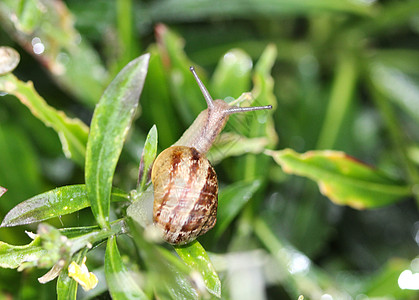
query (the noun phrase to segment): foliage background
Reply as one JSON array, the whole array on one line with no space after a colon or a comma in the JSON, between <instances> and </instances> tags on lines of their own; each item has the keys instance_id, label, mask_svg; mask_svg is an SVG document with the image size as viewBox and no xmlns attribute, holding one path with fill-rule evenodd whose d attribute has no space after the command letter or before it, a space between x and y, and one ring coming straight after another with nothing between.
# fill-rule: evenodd
<instances>
[{"instance_id":1,"label":"foliage background","mask_svg":"<svg viewBox=\"0 0 419 300\"><path fill-rule=\"evenodd\" d=\"M141 100L141 110L119 164L115 184L127 190L132 189L136 180L139 158L146 134L154 123L159 131L159 148L164 149L176 140L205 104L200 103L184 111L174 108L186 97L201 99L194 83L176 82L176 66L189 63L200 66L213 98L236 97L252 88L252 69L268 45L273 45L277 52L272 72L277 107L274 113L275 128L279 138L273 149L291 148L299 152L328 149L341 150L383 170L402 181L418 184L417 168L419 161L418 129L419 115L419 1L350 1L304 0L284 1L131 1L127 0L105 1L6 1L0 4L1 23L0 44L14 46L22 56L20 64L14 73L20 80L32 80L36 89L50 105L89 124L94 105L109 82L126 63L142 53L165 47L172 50L171 64L162 61L164 73L149 73ZM287 175L269 158L258 154L250 159L264 168L249 171L246 167L250 156L229 158L216 166L222 185L227 186L244 179L261 179L263 186L216 244L204 236L201 241L208 251L219 254L248 253L244 261L256 260L256 267L249 263L248 269L254 274L251 281L263 283L254 286L255 295L272 299L295 296L276 272L272 272L265 266L279 253L272 253L275 245L293 257L310 263L310 269L294 276L301 286L318 291L341 290L355 298L359 296L415 299L416 293L398 288L397 278L404 269L418 268L418 201L413 197L384 208L360 211L334 204L319 193L315 184L304 179ZM57 186L84 182L83 168L64 156L57 134L41 122L11 95L0 98L0 184L9 190L0 200L0 218L21 201ZM0 269L0 297L11 295L27 298L42 295L44 299L56 297L53 284L39 285L36 280L43 272L35 270L18 273L14 270ZM92 224L91 213L87 210L52 221L57 228ZM11 229L0 228L0 240L15 244L29 243L21 228ZM228 65L229 50L244 69L242 79L222 72L222 65ZM254 216L262 216L274 236L264 235L265 241L261 243L252 232L263 235L262 228L252 228ZM32 36L40 36L46 47L45 55L34 55ZM166 24L175 37L159 43L159 23ZM10 13L14 10L21 21L20 34L10 26ZM234 296L234 286L244 285L230 280L225 284ZM268 249L257 259L251 254L253 249ZM67 65L67 73L60 74L59 63ZM99 253L96 258L97 265L101 266Z\"/></svg>"}]
</instances>

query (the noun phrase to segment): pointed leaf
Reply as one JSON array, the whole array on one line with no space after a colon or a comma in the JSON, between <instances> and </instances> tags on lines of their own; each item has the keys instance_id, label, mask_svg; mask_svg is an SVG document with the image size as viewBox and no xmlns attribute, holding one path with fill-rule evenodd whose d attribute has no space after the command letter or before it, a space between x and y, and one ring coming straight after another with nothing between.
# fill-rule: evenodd
<instances>
[{"instance_id":1,"label":"pointed leaf","mask_svg":"<svg viewBox=\"0 0 419 300\"><path fill-rule=\"evenodd\" d=\"M155 124L150 130L147 136L144 147L141 159L139 170L139 180L137 188L137 191L140 192L144 191L146 188L146 184L150 180L151 170L152 165L156 157L157 151L157 145L158 141L157 130Z\"/></svg>"},{"instance_id":2,"label":"pointed leaf","mask_svg":"<svg viewBox=\"0 0 419 300\"><path fill-rule=\"evenodd\" d=\"M84 165L84 160L88 135L88 128L81 120L74 118L70 118L63 113L65 112L59 111L48 105L44 99L37 93L31 81L25 83L21 81L12 74L8 74L8 75L0 77L0 91L6 92L15 96L30 110L32 114L40 120L47 126L53 128L57 133L61 142L64 154L76 162L80 165Z\"/></svg>"},{"instance_id":3,"label":"pointed leaf","mask_svg":"<svg viewBox=\"0 0 419 300\"><path fill-rule=\"evenodd\" d=\"M419 122L419 83L412 77L397 68L387 66L381 63L376 63L371 65L371 77L376 88L391 99L417 122Z\"/></svg>"},{"instance_id":4,"label":"pointed leaf","mask_svg":"<svg viewBox=\"0 0 419 300\"><path fill-rule=\"evenodd\" d=\"M233 220L239 213L245 205L252 197L254 193L258 190L261 184L261 180L255 180L250 182L248 181L243 181L235 183L222 190L219 195L219 204L217 218L217 223L214 229L215 238L219 238Z\"/></svg>"},{"instance_id":5,"label":"pointed leaf","mask_svg":"<svg viewBox=\"0 0 419 300\"><path fill-rule=\"evenodd\" d=\"M238 156L249 153L253 153L256 154L261 153L265 150L265 146L269 143L267 137L247 138L238 134L231 132L227 133L223 133L219 136L207 154L207 158L211 161L212 164L216 164L228 157L234 156Z\"/></svg>"},{"instance_id":6,"label":"pointed leaf","mask_svg":"<svg viewBox=\"0 0 419 300\"><path fill-rule=\"evenodd\" d=\"M210 89L213 99L224 99L228 97L238 98L244 91L249 91L251 81L252 61L249 55L240 49L233 49L226 53L219 62L215 70L211 80L211 89Z\"/></svg>"},{"instance_id":7,"label":"pointed leaf","mask_svg":"<svg viewBox=\"0 0 419 300\"><path fill-rule=\"evenodd\" d=\"M342 152L334 151L311 151L303 154L299 154L289 148L281 151L270 151L268 152L283 169L287 173L308 177L318 183L321 193L337 204L350 206L359 209L380 207L397 202L402 197L407 196L412 192L408 186L400 184L384 175L383 173L367 165L362 163Z\"/></svg>"},{"instance_id":8,"label":"pointed leaf","mask_svg":"<svg viewBox=\"0 0 419 300\"><path fill-rule=\"evenodd\" d=\"M176 251L180 257L187 265L196 270L200 273L204 280L206 288L210 293L219 298L221 297L221 282L217 273L214 268L210 259L206 251L198 241L196 241L184 246L176 246L174 247Z\"/></svg>"},{"instance_id":9,"label":"pointed leaf","mask_svg":"<svg viewBox=\"0 0 419 300\"><path fill-rule=\"evenodd\" d=\"M186 55L184 51L184 40L164 25L160 24L156 28L156 36L161 56L163 61L167 61L166 66L166 71L170 80L170 86L172 93L175 98L176 107L185 123L186 124L191 124L195 118L206 106L206 105L201 92L196 82L189 69L192 63ZM199 68L196 68L203 82L205 83L205 76L200 72Z\"/></svg>"},{"instance_id":10,"label":"pointed leaf","mask_svg":"<svg viewBox=\"0 0 419 300\"><path fill-rule=\"evenodd\" d=\"M57 188L53 190L40 194L20 203L8 212L0 226L1 227L9 227L34 223L42 221L77 211L89 206L90 204L87 197L86 185L72 185ZM128 195L121 191L116 189L114 189L112 193L112 201L125 201L128 199Z\"/></svg>"},{"instance_id":11,"label":"pointed leaf","mask_svg":"<svg viewBox=\"0 0 419 300\"><path fill-rule=\"evenodd\" d=\"M141 107L143 112L148 112L140 116L145 124L155 124L160 132L164 132L164 135L159 136L159 145L163 148L169 147L181 134L181 121L176 115L176 109L171 97L169 79L167 75L167 70L164 66L164 61L156 44L149 46L150 58L149 67L146 80L142 94ZM163 107L166 109L161 109Z\"/></svg>"},{"instance_id":12,"label":"pointed leaf","mask_svg":"<svg viewBox=\"0 0 419 300\"><path fill-rule=\"evenodd\" d=\"M68 276L68 270L66 267L60 274L60 275L57 281L57 288L56 286L57 294L57 299L60 300L70 300L74 299L75 300L77 297L77 290L78 286L77 282ZM86 248L81 251L80 251L73 257L73 261L79 264L81 264L81 263L87 252L87 248Z\"/></svg>"},{"instance_id":13,"label":"pointed leaf","mask_svg":"<svg viewBox=\"0 0 419 300\"><path fill-rule=\"evenodd\" d=\"M109 216L110 198L114 171L126 137L136 110L147 72L149 55L145 54L129 63L117 76L111 83L105 91L96 107L91 124L91 130L87 144L85 174L86 184L90 203L92 207L92 211L98 223L102 227L109 227Z\"/></svg>"},{"instance_id":14,"label":"pointed leaf","mask_svg":"<svg viewBox=\"0 0 419 300\"><path fill-rule=\"evenodd\" d=\"M348 0L334 1L336 0L321 0L317 1L307 0L284 0L280 1L272 0L249 0L244 3L240 0L223 1L216 5L210 0L201 0L198 6L195 0L169 0L165 1L157 1L145 12L148 18L160 21L172 21L175 19L179 21L203 20L209 18L229 18L234 17L249 18L253 18L261 16L268 17L278 17L282 15L286 15L305 14L317 11L323 12L350 13L358 15L365 15L373 13L371 7L366 3L359 1L356 2Z\"/></svg>"},{"instance_id":15,"label":"pointed leaf","mask_svg":"<svg viewBox=\"0 0 419 300\"><path fill-rule=\"evenodd\" d=\"M130 232L137 246L138 250L146 265L148 270L148 283L155 292L158 299L198 299L198 293L191 285L190 271L189 267L182 262L170 252L163 248L146 240L144 237L144 232L141 227L130 218L128 218L127 222L129 226Z\"/></svg>"},{"instance_id":16,"label":"pointed leaf","mask_svg":"<svg viewBox=\"0 0 419 300\"><path fill-rule=\"evenodd\" d=\"M0 186L0 197L7 192L7 189L3 187Z\"/></svg>"},{"instance_id":17,"label":"pointed leaf","mask_svg":"<svg viewBox=\"0 0 419 300\"><path fill-rule=\"evenodd\" d=\"M108 239L106 251L105 256L105 272L106 280L108 285L109 291L113 299L117 300L122 299L148 299L135 280L135 278L130 274L125 266L122 261L116 242L116 238L114 236Z\"/></svg>"}]
</instances>

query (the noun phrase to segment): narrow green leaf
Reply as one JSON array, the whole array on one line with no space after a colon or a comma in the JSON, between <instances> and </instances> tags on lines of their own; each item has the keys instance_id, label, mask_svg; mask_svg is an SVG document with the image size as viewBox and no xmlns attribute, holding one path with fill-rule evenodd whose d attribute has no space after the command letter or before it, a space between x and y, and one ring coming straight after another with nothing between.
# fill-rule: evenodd
<instances>
[{"instance_id":1,"label":"narrow green leaf","mask_svg":"<svg viewBox=\"0 0 419 300\"><path fill-rule=\"evenodd\" d=\"M246 124L240 132L247 137L254 138L263 136L267 137L268 143L267 147L272 147L276 145L278 138L275 128L273 114L277 105L277 101L274 92L274 80L271 74L273 67L277 57L277 49L273 44L269 44L264 50L257 63L254 68L252 97L252 101L247 105L272 105L273 109L266 111L255 112L246 116L241 115L231 116L238 119L247 117L246 121L242 121L242 124ZM238 174L243 174L240 179L251 180L268 176L266 170L270 164L269 159L260 155L249 154L239 160L239 167L243 170Z\"/></svg>"},{"instance_id":2,"label":"narrow green leaf","mask_svg":"<svg viewBox=\"0 0 419 300\"><path fill-rule=\"evenodd\" d=\"M219 298L221 297L221 283L217 273L214 268L210 259L204 248L202 246L198 241L196 241L184 246L176 246L174 247L177 253L184 262L193 269L197 270L202 276L204 280L207 290L213 295Z\"/></svg>"},{"instance_id":3,"label":"narrow green leaf","mask_svg":"<svg viewBox=\"0 0 419 300\"><path fill-rule=\"evenodd\" d=\"M77 291L78 285L76 281L69 277L68 276L68 272L67 270L63 270L60 274L57 280L57 284L56 288L57 294L57 300L76 300L77 298Z\"/></svg>"},{"instance_id":4,"label":"narrow green leaf","mask_svg":"<svg viewBox=\"0 0 419 300\"><path fill-rule=\"evenodd\" d=\"M170 252L163 248L146 240L144 237L144 232L141 227L130 218L128 218L127 223L129 225L130 233L137 246L139 253L143 259L149 272L147 272L149 288L155 292L158 299L198 299L198 292L192 287L189 268Z\"/></svg>"},{"instance_id":5,"label":"narrow green leaf","mask_svg":"<svg viewBox=\"0 0 419 300\"><path fill-rule=\"evenodd\" d=\"M223 55L222 59L220 59L211 79L211 87L210 89L213 99L224 99L228 97L238 98L242 93L250 89L251 77L251 73L253 64L249 55L242 50L238 49L233 49Z\"/></svg>"},{"instance_id":6,"label":"narrow green leaf","mask_svg":"<svg viewBox=\"0 0 419 300\"><path fill-rule=\"evenodd\" d=\"M65 156L70 158L80 165L84 165L84 160L88 135L88 127L79 119L67 117L64 112L59 111L48 105L44 99L37 93L31 81L25 83L21 81L12 74L8 74L0 77L0 90L16 96L31 112L36 117L40 120L47 126L53 128L57 133L60 139Z\"/></svg>"},{"instance_id":7,"label":"narrow green leaf","mask_svg":"<svg viewBox=\"0 0 419 300\"><path fill-rule=\"evenodd\" d=\"M106 251L105 256L105 272L106 280L108 285L109 291L113 299L117 300L122 299L148 299L136 282L133 276L129 273L127 269L123 263L116 242L116 237L114 236L108 239Z\"/></svg>"},{"instance_id":8,"label":"narrow green leaf","mask_svg":"<svg viewBox=\"0 0 419 300\"><path fill-rule=\"evenodd\" d=\"M35 265L40 258L47 253L47 250L42 249L41 244L41 238L38 236L29 244L22 246L16 246L5 243L0 241L0 267L5 268L15 268L19 267L23 263L31 263Z\"/></svg>"},{"instance_id":9,"label":"narrow green leaf","mask_svg":"<svg viewBox=\"0 0 419 300\"><path fill-rule=\"evenodd\" d=\"M392 258L382 266L380 270L371 276L368 277L362 284L361 294L365 295L371 299L387 298L398 299L416 299L418 294L417 290L418 274L413 262L400 258ZM400 284L395 284L397 282Z\"/></svg>"},{"instance_id":10,"label":"narrow green leaf","mask_svg":"<svg viewBox=\"0 0 419 300\"><path fill-rule=\"evenodd\" d=\"M38 195L20 203L8 212L1 224L0 227L9 227L34 223L42 221L63 215L69 214L84 208L90 206L87 196L86 185L71 185L69 186L60 187ZM129 196L122 191L115 188L112 192L112 201L127 201L128 197Z\"/></svg>"},{"instance_id":11,"label":"narrow green leaf","mask_svg":"<svg viewBox=\"0 0 419 300\"><path fill-rule=\"evenodd\" d=\"M390 99L401 108L419 124L419 85L417 80L397 68L391 67L381 63L376 63L371 65L370 72L371 70L371 78L376 88Z\"/></svg>"},{"instance_id":12,"label":"narrow green leaf","mask_svg":"<svg viewBox=\"0 0 419 300\"><path fill-rule=\"evenodd\" d=\"M156 28L156 33L161 57L163 61L168 61L166 71L169 75L171 91L175 99L176 106L186 125L191 124L195 118L206 106L203 96L194 78L189 69L192 63L186 55L184 51L184 42L182 38L167 28L166 26L159 24ZM200 69L195 66L204 84L206 80L204 74L201 74Z\"/></svg>"},{"instance_id":13,"label":"narrow green leaf","mask_svg":"<svg viewBox=\"0 0 419 300\"><path fill-rule=\"evenodd\" d=\"M317 145L317 149L328 149L333 148L346 113L348 113L350 104L355 87L357 78L357 67L355 57L349 53L343 53L339 58L335 72L336 72L328 105L327 110Z\"/></svg>"},{"instance_id":14,"label":"narrow green leaf","mask_svg":"<svg viewBox=\"0 0 419 300\"><path fill-rule=\"evenodd\" d=\"M72 236L69 239L71 245L70 254L74 253L85 247L93 247L101 243L113 235L117 235L122 233L126 231L125 224L124 220L120 219L111 223L111 229L104 228L104 229L85 228L79 228L80 230L79 234L76 233L74 228L70 235L69 229L64 229L60 230L60 234Z\"/></svg>"},{"instance_id":15,"label":"narrow green leaf","mask_svg":"<svg viewBox=\"0 0 419 300\"><path fill-rule=\"evenodd\" d=\"M76 300L77 297L77 293L78 283L74 280L68 276L68 270L66 267L60 274L59 278L58 276L56 291L57 289L57 299L60 300ZM80 265L83 259L86 254L88 249L86 248L77 253L73 258L73 261Z\"/></svg>"},{"instance_id":16,"label":"narrow green leaf","mask_svg":"<svg viewBox=\"0 0 419 300\"><path fill-rule=\"evenodd\" d=\"M217 218L217 223L214 229L214 233L216 238L220 237L230 224L243 208L247 202L251 199L254 194L259 188L261 185L261 180L255 180L253 181L245 181L237 182L233 184L222 190L219 196L219 204Z\"/></svg>"},{"instance_id":17,"label":"narrow green leaf","mask_svg":"<svg viewBox=\"0 0 419 300\"><path fill-rule=\"evenodd\" d=\"M247 138L241 135L231 132L223 133L217 139L209 151L206 156L210 160L212 164L216 164L228 157L234 156L238 156L249 153L258 154L263 152L268 144L268 139L265 137Z\"/></svg>"},{"instance_id":18,"label":"narrow green leaf","mask_svg":"<svg viewBox=\"0 0 419 300\"><path fill-rule=\"evenodd\" d=\"M146 185L150 179L150 173L152 165L156 157L157 151L158 138L157 129L155 124L150 130L147 136L144 147L141 159L139 170L139 183L137 187L137 192L141 192L145 190Z\"/></svg>"},{"instance_id":19,"label":"narrow green leaf","mask_svg":"<svg viewBox=\"0 0 419 300\"><path fill-rule=\"evenodd\" d=\"M5 192L6 194L7 190L6 188L0 186L0 198Z\"/></svg>"},{"instance_id":20,"label":"narrow green leaf","mask_svg":"<svg viewBox=\"0 0 419 300\"><path fill-rule=\"evenodd\" d=\"M91 204L92 211L98 223L102 227L109 227L109 216L110 198L114 171L126 137L136 110L147 72L149 58L149 54L145 54L129 63L117 76L111 83L105 91L96 107L91 124L91 130L88 141L86 155L85 177L89 200Z\"/></svg>"},{"instance_id":21,"label":"narrow green leaf","mask_svg":"<svg viewBox=\"0 0 419 300\"><path fill-rule=\"evenodd\" d=\"M367 15L372 13L371 7L365 3L346 0L337 1L333 0L320 0L316 1L310 0L284 0L280 1L272 0L249 0L244 3L240 0L223 1L214 6L214 2L210 0L203 0L198 3L193 0L167 0L154 3L149 10L145 11L146 15L154 21L176 20L201 20L214 17L220 18L225 17L232 17L253 18L270 16L275 17L286 15L306 14L316 12L325 12L348 13L360 15Z\"/></svg>"},{"instance_id":22,"label":"narrow green leaf","mask_svg":"<svg viewBox=\"0 0 419 300\"><path fill-rule=\"evenodd\" d=\"M181 123L177 115L175 106L179 103L173 103L172 100L169 81L168 72L165 67L164 60L156 44L149 46L150 58L149 67L146 80L142 94L142 98L141 103L142 111L147 113L142 114L141 119L148 124L155 124L160 132L164 132L164 134L159 137L159 145L163 148L169 147L181 134ZM163 107L166 109L161 109Z\"/></svg>"},{"instance_id":23,"label":"narrow green leaf","mask_svg":"<svg viewBox=\"0 0 419 300\"><path fill-rule=\"evenodd\" d=\"M395 203L401 198L411 194L411 190L408 186L400 184L384 175L383 173L367 165L362 163L342 152L334 151L311 151L303 154L299 154L289 148L281 151L267 151L283 169L287 173L308 177L318 183L321 193L337 204L350 206L359 209L379 207Z\"/></svg>"}]
</instances>

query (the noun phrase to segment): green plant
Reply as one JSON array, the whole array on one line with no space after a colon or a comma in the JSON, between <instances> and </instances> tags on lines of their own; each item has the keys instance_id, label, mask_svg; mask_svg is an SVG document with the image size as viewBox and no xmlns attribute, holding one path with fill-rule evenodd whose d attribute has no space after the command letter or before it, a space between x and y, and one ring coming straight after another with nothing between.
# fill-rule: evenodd
<instances>
[{"instance_id":1,"label":"green plant","mask_svg":"<svg viewBox=\"0 0 419 300\"><path fill-rule=\"evenodd\" d=\"M366 4L348 1L249 1L247 6L237 1L227 1L218 7L211 1L199 1L199 8L191 1L132 2L125 0L99 5L93 1L68 3L70 10L46 1L27 1L3 1L0 5L1 21L7 33L28 50L42 43L46 51L35 55L46 67L50 75L67 93L41 91L43 81L35 82L35 88L53 105L48 105L27 79L24 58L15 72L0 76L0 90L11 95L1 98L0 116L16 115L16 120L7 116L0 126L0 185L9 189L2 197L0 214L8 213L2 223L0 251L0 267L24 269L24 277L2 269L0 287L3 295L13 294L29 299L39 287L32 279L39 277L43 283L58 276L56 291L59 298L76 297L77 283L68 276L68 264L73 262L83 266L84 256L92 273L108 277L82 297L91 297L108 292L114 298L179 298L218 297L235 299L272 297L295 299L301 294L310 299L331 296L338 299L361 296L415 299L415 291L396 284L403 271L416 272L417 245L409 233L417 217L417 129L417 43L412 39L409 49L399 32L409 37L417 36L417 24L413 21L419 5L414 1ZM152 232L139 225L142 199L149 196L147 174L156 154L173 143L203 108L202 96L187 68L192 64L189 57L214 71L208 87L214 98L237 97L251 89L252 100L261 105L271 104L277 110L252 117L235 117L208 155L220 175L219 215L216 227L197 241L183 248L153 243ZM188 41L186 55L181 36L160 23L155 26L156 43L142 47L134 37L141 35L145 44L150 24L159 21L170 22ZM114 21L109 13L116 10L115 32L104 33L106 69L90 42L102 43L96 32ZM12 246L26 242L20 228L3 228L35 223L48 220L55 226L40 224L32 242L24 246ZM106 84L107 88L96 108L90 128L73 115L90 115ZM94 276L75 270L77 280L88 287L94 283ZM108 85L111 78L141 51L150 53L133 61ZM13 278L28 278L18 292L13 292ZM289 176L286 172L313 179L320 186L321 195L312 182ZM40 293L51 296L52 286L44 284ZM53 269L42 277L33 267ZM378 168L362 163L346 153L362 158ZM75 109L59 100L60 96L77 105ZM131 7L135 7L136 27L132 26ZM134 111L143 85L139 111ZM200 21L194 29L184 22ZM76 20L76 28L68 20L72 18ZM63 107L65 113L52 107Z\"/></svg>"}]
</instances>

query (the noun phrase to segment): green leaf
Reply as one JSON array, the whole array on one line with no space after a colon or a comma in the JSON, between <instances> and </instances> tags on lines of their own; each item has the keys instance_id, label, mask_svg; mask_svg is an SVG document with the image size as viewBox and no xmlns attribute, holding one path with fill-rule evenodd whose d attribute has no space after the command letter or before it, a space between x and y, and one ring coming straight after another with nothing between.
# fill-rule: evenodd
<instances>
[{"instance_id":1,"label":"green leaf","mask_svg":"<svg viewBox=\"0 0 419 300\"><path fill-rule=\"evenodd\" d=\"M265 137L247 138L241 135L231 132L221 133L212 146L206 156L214 165L218 163L224 159L228 157L234 156L238 156L249 153L257 154L263 152L268 144L268 139Z\"/></svg>"},{"instance_id":2,"label":"green leaf","mask_svg":"<svg viewBox=\"0 0 419 300\"><path fill-rule=\"evenodd\" d=\"M109 227L109 217L110 197L114 172L119 156L122 150L123 144L129 129L136 110L147 72L149 58L149 54L145 54L130 62L117 76L111 83L105 91L96 107L91 124L91 130L87 145L86 156L85 177L89 200L91 204L92 211L98 223L102 227Z\"/></svg>"},{"instance_id":3,"label":"green leaf","mask_svg":"<svg viewBox=\"0 0 419 300\"><path fill-rule=\"evenodd\" d=\"M129 225L130 233L131 234L139 252L145 263L148 270L148 279L149 288L155 292L158 299L198 299L198 292L192 287L189 267L187 266L171 253L162 247L152 243L144 238L144 231L130 218L128 218L127 223Z\"/></svg>"},{"instance_id":4,"label":"green leaf","mask_svg":"<svg viewBox=\"0 0 419 300\"><path fill-rule=\"evenodd\" d=\"M167 28L166 26L159 24L156 28L156 32L159 49L161 53L161 57L163 61L167 61L166 65L168 66L166 72L169 74L171 91L175 99L176 106L182 118L187 125L191 124L195 118L206 106L204 98L192 74L189 69L192 63L186 55L184 51L184 42L182 38ZM195 67L200 76L201 80L205 83L205 77L201 73L199 68Z\"/></svg>"},{"instance_id":5,"label":"green leaf","mask_svg":"<svg viewBox=\"0 0 419 300\"><path fill-rule=\"evenodd\" d=\"M134 278L128 271L123 262L117 247L116 241L116 237L113 236L108 239L106 251L105 256L105 272L106 280L108 285L109 291L113 299L117 300L122 299L148 299L136 282Z\"/></svg>"},{"instance_id":6,"label":"green leaf","mask_svg":"<svg viewBox=\"0 0 419 300\"><path fill-rule=\"evenodd\" d=\"M101 243L113 235L121 234L121 233L126 231L125 227L126 227L125 223L123 219L119 219L112 222L110 229L105 228L103 229L96 229L92 226L93 227L85 227L70 229L61 229L60 232L63 235L67 235L72 237L69 240L71 244L71 253L74 253L85 247L91 248ZM79 229L79 233L75 232Z\"/></svg>"},{"instance_id":7,"label":"green leaf","mask_svg":"<svg viewBox=\"0 0 419 300\"><path fill-rule=\"evenodd\" d=\"M399 68L391 67L381 63L376 63L371 65L370 71L371 75L370 77L373 81L375 87L382 93L388 97L414 119L419 124L419 83L414 78L403 72Z\"/></svg>"},{"instance_id":8,"label":"green leaf","mask_svg":"<svg viewBox=\"0 0 419 300\"><path fill-rule=\"evenodd\" d=\"M6 188L0 186L0 198L5 192L6 194L7 190Z\"/></svg>"},{"instance_id":9,"label":"green leaf","mask_svg":"<svg viewBox=\"0 0 419 300\"><path fill-rule=\"evenodd\" d=\"M12 74L8 74L0 77L0 90L16 96L31 112L36 117L40 120L47 126L53 128L57 133L60 139L65 156L70 158L80 165L84 165L84 160L88 135L88 127L80 120L76 118L68 118L63 111L59 111L48 105L44 99L37 93L31 81L26 83L21 81Z\"/></svg>"},{"instance_id":10,"label":"green leaf","mask_svg":"<svg viewBox=\"0 0 419 300\"><path fill-rule=\"evenodd\" d=\"M336 0L284 0L280 1L272 0L249 0L244 3L240 0L223 1L214 6L214 2L210 0L202 0L197 3L193 0L167 0L157 2L148 10L143 12L146 16L154 21L177 20L199 20L201 21L208 18L223 18L239 17L244 18L273 17L277 17L285 15L292 15L317 12L332 12L349 13L363 15L371 14L372 11L370 6L361 2L355 2L348 0L334 1Z\"/></svg>"},{"instance_id":11,"label":"green leaf","mask_svg":"<svg viewBox=\"0 0 419 300\"><path fill-rule=\"evenodd\" d=\"M370 277L363 281L362 295L365 295L371 299L387 298L388 299L415 299L417 296L417 291L410 288L406 288L404 285L411 283L415 286L417 286L417 280L413 279L419 275L414 275L416 271L410 269L415 264L410 261L399 258L392 258L377 272ZM395 284L397 282L400 284Z\"/></svg>"},{"instance_id":12,"label":"green leaf","mask_svg":"<svg viewBox=\"0 0 419 300\"><path fill-rule=\"evenodd\" d=\"M272 147L277 143L278 139L274 123L273 114L277 105L277 101L274 92L274 80L271 74L277 55L277 50L275 46L271 44L266 47L254 68L252 98L246 106L259 105L272 105L273 109L255 112L251 114L237 114L230 119L230 126L234 120L241 120L240 124L245 124L240 126L234 126L240 130L240 133L251 138L261 137L265 136L268 141L267 147ZM260 155L249 154L244 157L239 159L238 168L242 171L238 172L240 179L252 180L257 178L268 177L266 170L270 163L268 158Z\"/></svg>"},{"instance_id":13,"label":"green leaf","mask_svg":"<svg viewBox=\"0 0 419 300\"><path fill-rule=\"evenodd\" d=\"M8 212L0 226L1 227L9 227L33 223L42 221L77 211L89 206L90 206L87 196L86 185L72 185L57 188L53 190L40 194L20 203ZM121 191L116 189L114 189L112 193L112 201L127 201L128 195Z\"/></svg>"},{"instance_id":14,"label":"green leaf","mask_svg":"<svg viewBox=\"0 0 419 300\"><path fill-rule=\"evenodd\" d=\"M68 272L67 270L63 270L60 274L57 280L57 284L56 288L57 294L57 299L60 300L76 300L77 298L77 293L78 283L74 280L72 278L68 277Z\"/></svg>"},{"instance_id":15,"label":"green leaf","mask_svg":"<svg viewBox=\"0 0 419 300\"><path fill-rule=\"evenodd\" d=\"M57 281L57 288L56 286L57 294L57 299L60 300L70 300L74 299L75 300L77 297L77 293L78 283L74 280L68 276L68 270L66 267L60 274L60 275ZM86 254L88 249L86 248L77 253L73 259L76 263L80 265L81 264L83 259Z\"/></svg>"},{"instance_id":16,"label":"green leaf","mask_svg":"<svg viewBox=\"0 0 419 300\"><path fill-rule=\"evenodd\" d=\"M233 49L226 53L219 62L211 79L211 94L214 99L224 99L228 97L238 98L242 93L250 89L251 72L253 63L249 55L242 50L238 49Z\"/></svg>"},{"instance_id":17,"label":"green leaf","mask_svg":"<svg viewBox=\"0 0 419 300\"><path fill-rule=\"evenodd\" d=\"M155 124L150 130L147 136L144 147L142 155L140 164L139 179L139 183L137 187L137 191L140 192L144 191L148 182L150 178L150 174L152 165L156 157L157 151L158 138L157 129Z\"/></svg>"},{"instance_id":18,"label":"green leaf","mask_svg":"<svg viewBox=\"0 0 419 300\"><path fill-rule=\"evenodd\" d=\"M148 124L156 124L159 132L164 132L164 134L159 136L159 144L161 148L166 148L173 144L181 134L181 123L177 115L176 110L172 102L170 88L169 79L167 75L168 72L164 66L164 62L157 46L155 44L149 47L150 57L149 67L146 80L142 94L141 107L142 105L142 111L147 113L142 114L141 119ZM163 107L166 109L161 109Z\"/></svg>"},{"instance_id":19,"label":"green leaf","mask_svg":"<svg viewBox=\"0 0 419 300\"><path fill-rule=\"evenodd\" d=\"M307 177L317 182L319 186L321 193L337 204L350 206L357 209L374 208L383 206L395 203L403 197L411 194L411 190L408 186L400 184L384 175L383 173L367 165L362 163L342 152L336 151L311 151L303 154L299 154L289 148L281 151L272 151L266 152L282 167L285 172Z\"/></svg>"},{"instance_id":20,"label":"green leaf","mask_svg":"<svg viewBox=\"0 0 419 300\"><path fill-rule=\"evenodd\" d=\"M0 241L0 267L5 268L16 268L22 265L23 263L36 265L38 260L47 253L47 250L41 248L41 239L38 235L31 243L27 245L21 246L16 246L5 243Z\"/></svg>"},{"instance_id":21,"label":"green leaf","mask_svg":"<svg viewBox=\"0 0 419 300\"><path fill-rule=\"evenodd\" d=\"M357 64L354 56L349 53L345 53L340 56L336 66L335 77L333 81L332 89L325 117L318 141L317 145L317 149L328 149L333 148L346 114L348 113L354 91L356 86L357 77Z\"/></svg>"},{"instance_id":22,"label":"green leaf","mask_svg":"<svg viewBox=\"0 0 419 300\"><path fill-rule=\"evenodd\" d=\"M261 180L255 180L253 181L245 181L237 182L223 189L219 195L219 203L217 217L217 224L213 230L216 238L220 237L230 224L243 208L247 202L251 199L254 194L259 188L261 185Z\"/></svg>"},{"instance_id":23,"label":"green leaf","mask_svg":"<svg viewBox=\"0 0 419 300\"><path fill-rule=\"evenodd\" d=\"M219 298L221 297L221 283L217 273L214 268L210 259L204 248L202 246L197 240L184 246L176 246L174 247L177 253L184 262L193 269L197 270L202 276L204 280L206 288L210 293Z\"/></svg>"}]
</instances>

